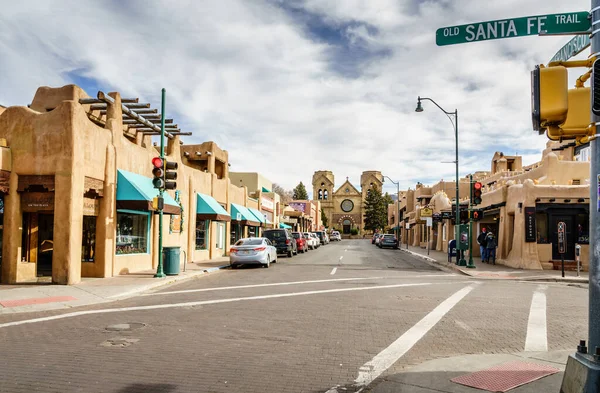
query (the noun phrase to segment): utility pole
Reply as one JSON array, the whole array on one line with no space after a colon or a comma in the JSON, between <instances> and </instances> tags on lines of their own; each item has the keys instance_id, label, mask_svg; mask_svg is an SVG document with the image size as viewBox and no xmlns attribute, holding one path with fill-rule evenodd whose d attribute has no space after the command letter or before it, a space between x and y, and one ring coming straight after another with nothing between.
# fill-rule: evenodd
<instances>
[{"instance_id":1,"label":"utility pole","mask_svg":"<svg viewBox=\"0 0 600 393\"><path fill-rule=\"evenodd\" d=\"M473 215L472 217L473 209L473 197L474 199L473 190L473 177L470 173L470 190L469 207L468 211L469 217L469 259L468 263L467 268L475 268L472 254L473 250Z\"/></svg>"}]
</instances>

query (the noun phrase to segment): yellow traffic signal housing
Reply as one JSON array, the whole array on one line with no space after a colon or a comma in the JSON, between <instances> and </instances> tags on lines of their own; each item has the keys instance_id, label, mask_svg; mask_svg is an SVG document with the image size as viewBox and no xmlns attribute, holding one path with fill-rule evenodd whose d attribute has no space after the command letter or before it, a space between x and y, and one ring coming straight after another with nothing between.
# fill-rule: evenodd
<instances>
[{"instance_id":1,"label":"yellow traffic signal housing","mask_svg":"<svg viewBox=\"0 0 600 393\"><path fill-rule=\"evenodd\" d=\"M549 139L556 140L575 139L580 136L588 135L592 131L590 127L591 120L590 116L591 112L590 95L592 90L588 87L582 87L568 90L568 111L566 119L563 124L556 126L555 125L549 126L547 134Z\"/></svg>"},{"instance_id":2,"label":"yellow traffic signal housing","mask_svg":"<svg viewBox=\"0 0 600 393\"><path fill-rule=\"evenodd\" d=\"M568 73L566 68L562 66L545 67L542 65L536 67L532 72L531 76L532 106L532 115L533 129L542 134L548 126L557 125L564 123L567 117L568 107Z\"/></svg>"}]
</instances>

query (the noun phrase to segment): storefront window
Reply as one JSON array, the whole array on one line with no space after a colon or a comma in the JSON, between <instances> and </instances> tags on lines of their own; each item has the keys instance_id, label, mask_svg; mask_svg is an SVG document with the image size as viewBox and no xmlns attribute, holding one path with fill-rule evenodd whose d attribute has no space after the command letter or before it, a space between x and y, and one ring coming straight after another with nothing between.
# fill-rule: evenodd
<instances>
[{"instance_id":1,"label":"storefront window","mask_svg":"<svg viewBox=\"0 0 600 393\"><path fill-rule=\"evenodd\" d=\"M208 242L210 222L209 220L197 220L196 225L196 250L204 250L208 249Z\"/></svg>"},{"instance_id":2,"label":"storefront window","mask_svg":"<svg viewBox=\"0 0 600 393\"><path fill-rule=\"evenodd\" d=\"M255 227L249 227L248 230L248 237L253 238L251 237L256 237L257 232L257 228Z\"/></svg>"},{"instance_id":3,"label":"storefront window","mask_svg":"<svg viewBox=\"0 0 600 393\"><path fill-rule=\"evenodd\" d=\"M148 251L149 214L144 213L122 212L117 212L117 219L116 255L130 254L147 253Z\"/></svg>"},{"instance_id":4,"label":"storefront window","mask_svg":"<svg viewBox=\"0 0 600 393\"><path fill-rule=\"evenodd\" d=\"M577 243L582 244L589 244L589 214L578 214L576 218L576 229Z\"/></svg>"},{"instance_id":5,"label":"storefront window","mask_svg":"<svg viewBox=\"0 0 600 393\"><path fill-rule=\"evenodd\" d=\"M96 226L96 216L83 216L83 225L82 248L82 262L95 262L95 248Z\"/></svg>"},{"instance_id":6,"label":"storefront window","mask_svg":"<svg viewBox=\"0 0 600 393\"><path fill-rule=\"evenodd\" d=\"M548 234L548 218L547 213L543 212L536 212L536 221L537 239L537 243L544 244L550 244Z\"/></svg>"},{"instance_id":7,"label":"storefront window","mask_svg":"<svg viewBox=\"0 0 600 393\"><path fill-rule=\"evenodd\" d=\"M239 224L232 222L231 225L230 240L231 244L235 244L241 237L241 227Z\"/></svg>"}]
</instances>

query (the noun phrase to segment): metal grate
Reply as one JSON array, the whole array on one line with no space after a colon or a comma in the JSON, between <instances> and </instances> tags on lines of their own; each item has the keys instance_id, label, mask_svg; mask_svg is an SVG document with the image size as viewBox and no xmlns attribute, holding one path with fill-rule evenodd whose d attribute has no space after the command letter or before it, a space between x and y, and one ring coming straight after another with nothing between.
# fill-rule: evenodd
<instances>
[{"instance_id":1,"label":"metal grate","mask_svg":"<svg viewBox=\"0 0 600 393\"><path fill-rule=\"evenodd\" d=\"M492 392L506 392L519 386L527 384L542 378L559 372L560 370L554 367L540 364L517 361L513 361L496 366L470 374L461 376L451 379L452 382L471 387Z\"/></svg>"}]
</instances>

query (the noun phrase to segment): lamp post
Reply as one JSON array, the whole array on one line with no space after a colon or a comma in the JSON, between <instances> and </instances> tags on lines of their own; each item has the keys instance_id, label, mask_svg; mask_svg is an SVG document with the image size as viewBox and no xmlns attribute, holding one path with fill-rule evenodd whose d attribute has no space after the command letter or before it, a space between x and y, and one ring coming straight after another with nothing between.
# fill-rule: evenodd
<instances>
[{"instance_id":1,"label":"lamp post","mask_svg":"<svg viewBox=\"0 0 600 393\"><path fill-rule=\"evenodd\" d=\"M399 182L394 181L389 177L385 175L384 174L384 178L388 178L391 182L397 186L397 195L396 193L397 198L398 210L395 212L398 222L395 229L396 234L396 238L399 244L400 244L399 228L400 222L400 216L399 193Z\"/></svg>"},{"instance_id":2,"label":"lamp post","mask_svg":"<svg viewBox=\"0 0 600 393\"><path fill-rule=\"evenodd\" d=\"M457 228L461 227L460 226L460 213L459 190L459 168L458 145L458 112L456 108L454 112L449 112L445 110L432 99L425 97L420 97L419 95L417 105L415 112L423 112L423 108L421 102L422 100L426 100L431 102L439 108L443 112L447 115L454 127L455 135L455 144L456 146L455 153L456 179L456 208L455 219ZM466 266L466 261L464 260L464 256L460 252L460 260L459 260L458 240L459 242L457 230L455 230L456 235L457 255L458 264L461 266ZM450 116L450 115L454 115L454 122Z\"/></svg>"}]
</instances>

